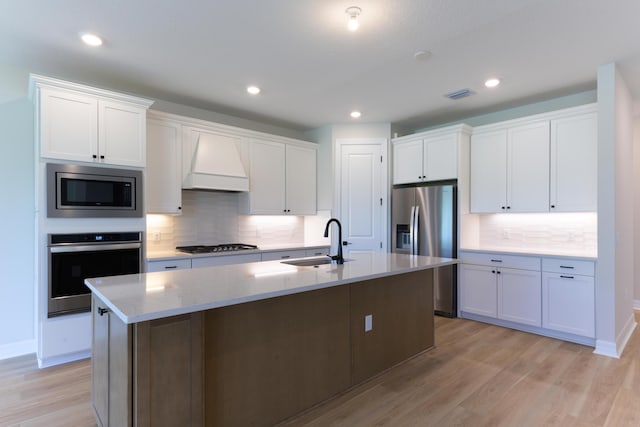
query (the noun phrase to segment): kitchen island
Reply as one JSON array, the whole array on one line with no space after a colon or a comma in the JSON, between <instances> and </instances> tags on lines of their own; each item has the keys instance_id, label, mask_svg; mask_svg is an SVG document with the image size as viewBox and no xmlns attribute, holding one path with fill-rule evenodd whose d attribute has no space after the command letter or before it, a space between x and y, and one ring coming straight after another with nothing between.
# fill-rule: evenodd
<instances>
[{"instance_id":1,"label":"kitchen island","mask_svg":"<svg viewBox=\"0 0 640 427\"><path fill-rule=\"evenodd\" d=\"M433 269L456 263L453 259L380 253L355 255L343 265L296 266L276 261L196 269L88 279L86 283L93 292L93 382L92 399L99 425L116 426L137 425L272 425L332 397L402 361L433 346Z\"/></svg>"}]
</instances>

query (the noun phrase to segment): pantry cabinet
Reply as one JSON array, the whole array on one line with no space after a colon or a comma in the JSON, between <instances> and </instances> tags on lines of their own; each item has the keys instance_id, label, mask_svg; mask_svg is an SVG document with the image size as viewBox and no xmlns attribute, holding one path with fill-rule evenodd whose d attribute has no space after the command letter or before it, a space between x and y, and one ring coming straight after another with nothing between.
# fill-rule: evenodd
<instances>
[{"instance_id":1,"label":"pantry cabinet","mask_svg":"<svg viewBox=\"0 0 640 427\"><path fill-rule=\"evenodd\" d=\"M474 134L471 139L471 211L477 213L520 212L544 212L549 210L549 123L544 121L486 133Z\"/></svg>"},{"instance_id":2,"label":"pantry cabinet","mask_svg":"<svg viewBox=\"0 0 640 427\"><path fill-rule=\"evenodd\" d=\"M310 145L289 144L257 139L253 139L249 145L250 191L244 195L243 206L244 212L248 214L271 215L316 215L316 165L317 149Z\"/></svg>"},{"instance_id":3,"label":"pantry cabinet","mask_svg":"<svg viewBox=\"0 0 640 427\"><path fill-rule=\"evenodd\" d=\"M446 180L457 179L459 158L458 153L459 145L469 138L470 128L465 125L457 125L450 127L394 139L393 144L393 184L402 184Z\"/></svg>"},{"instance_id":4,"label":"pantry cabinet","mask_svg":"<svg viewBox=\"0 0 640 427\"><path fill-rule=\"evenodd\" d=\"M181 139L181 124L167 120L148 118L147 123L147 142L146 147L147 153L146 184L147 213L170 214L178 214L182 212L181 173L181 156L182 152Z\"/></svg>"},{"instance_id":5,"label":"pantry cabinet","mask_svg":"<svg viewBox=\"0 0 640 427\"><path fill-rule=\"evenodd\" d=\"M55 159L127 166L144 167L146 163L146 112L152 101L45 77L31 75L32 95L36 103L38 137L41 157Z\"/></svg>"}]
</instances>

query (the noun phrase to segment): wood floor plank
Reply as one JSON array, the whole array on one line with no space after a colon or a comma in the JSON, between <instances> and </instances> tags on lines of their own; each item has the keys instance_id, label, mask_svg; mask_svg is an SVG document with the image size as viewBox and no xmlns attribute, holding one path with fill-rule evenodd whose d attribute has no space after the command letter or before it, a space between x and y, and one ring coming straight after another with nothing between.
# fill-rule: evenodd
<instances>
[{"instance_id":1,"label":"wood floor plank","mask_svg":"<svg viewBox=\"0 0 640 427\"><path fill-rule=\"evenodd\" d=\"M592 354L592 348L471 321L438 317L435 322L436 334L436 347L411 359L356 387L281 424L288 426L394 426L460 426L481 427L508 426L609 427L640 426L640 330L635 330L620 360ZM33 355L0 361L0 426L31 427L92 427L96 426L90 403L91 366L88 360L40 370ZM636 320L640 322L640 313L636 312Z\"/></svg>"}]
</instances>

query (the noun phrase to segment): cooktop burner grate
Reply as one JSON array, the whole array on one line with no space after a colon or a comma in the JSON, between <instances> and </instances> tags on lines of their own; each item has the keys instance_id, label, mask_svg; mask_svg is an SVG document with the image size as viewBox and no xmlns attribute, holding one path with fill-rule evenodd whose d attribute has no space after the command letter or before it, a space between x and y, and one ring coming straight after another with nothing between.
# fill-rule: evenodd
<instances>
[{"instance_id":1,"label":"cooktop burner grate","mask_svg":"<svg viewBox=\"0 0 640 427\"><path fill-rule=\"evenodd\" d=\"M214 245L202 245L184 246L180 246L176 247L176 250L192 254L206 253L229 252L248 250L254 250L259 248L255 245L252 245L240 243L224 243L226 244Z\"/></svg>"}]
</instances>

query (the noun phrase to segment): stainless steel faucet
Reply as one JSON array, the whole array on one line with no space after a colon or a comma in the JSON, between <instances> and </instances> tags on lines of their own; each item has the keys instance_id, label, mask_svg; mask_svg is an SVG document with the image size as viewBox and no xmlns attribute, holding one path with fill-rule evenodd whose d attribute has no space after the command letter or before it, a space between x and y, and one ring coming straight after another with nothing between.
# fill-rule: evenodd
<instances>
[{"instance_id":1,"label":"stainless steel faucet","mask_svg":"<svg viewBox=\"0 0 640 427\"><path fill-rule=\"evenodd\" d=\"M338 227L338 254L333 256L329 255L332 260L336 261L337 264L343 264L344 262L343 254L342 249L342 228L341 224L339 220L335 218L331 218L327 223L325 228L324 235L325 238L328 237L330 224L334 221Z\"/></svg>"}]
</instances>

